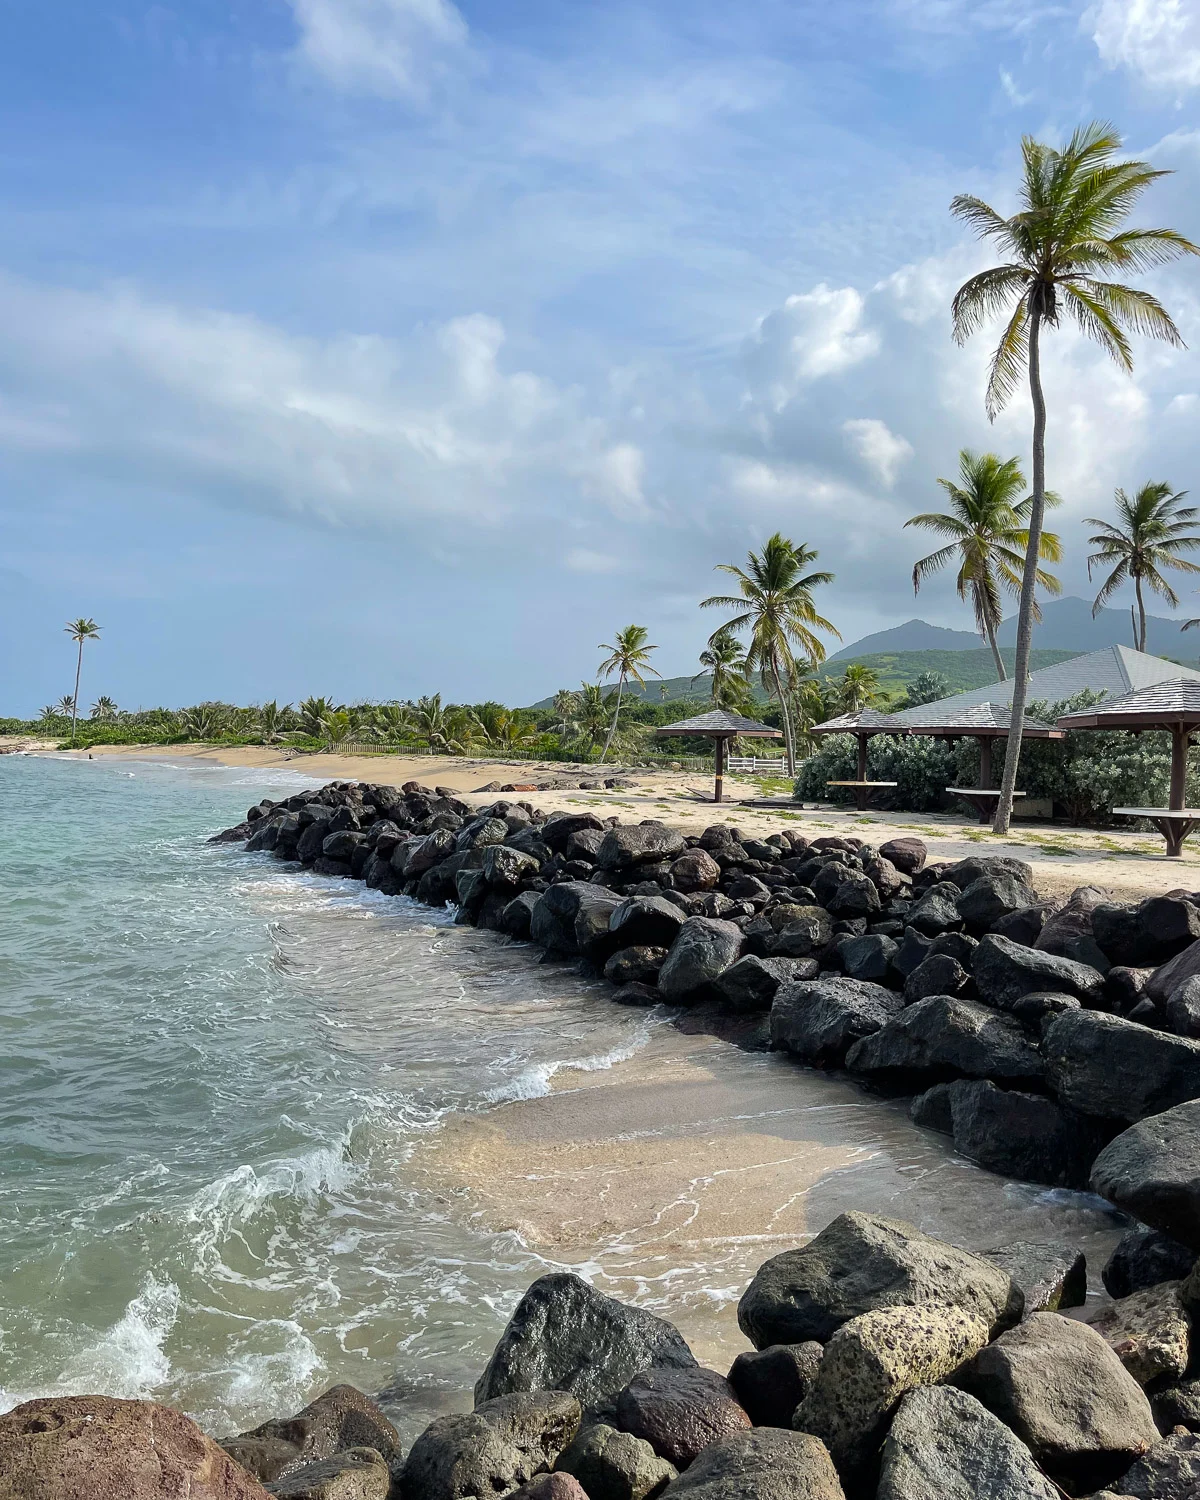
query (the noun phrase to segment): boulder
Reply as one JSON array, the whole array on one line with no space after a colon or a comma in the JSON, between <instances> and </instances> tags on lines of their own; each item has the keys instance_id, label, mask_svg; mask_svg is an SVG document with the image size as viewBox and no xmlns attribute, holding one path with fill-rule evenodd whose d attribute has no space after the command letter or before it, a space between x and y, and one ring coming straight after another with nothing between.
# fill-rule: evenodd
<instances>
[{"instance_id":1,"label":"boulder","mask_svg":"<svg viewBox=\"0 0 1200 1500\"><path fill-rule=\"evenodd\" d=\"M572 1443L558 1459L557 1468L560 1474L572 1476L584 1489L588 1500L653 1500L678 1475L674 1466L659 1456L648 1442L630 1433L621 1432L606 1424L595 1424L582 1429Z\"/></svg>"},{"instance_id":2,"label":"boulder","mask_svg":"<svg viewBox=\"0 0 1200 1500\"><path fill-rule=\"evenodd\" d=\"M1101 1272L1101 1279L1110 1296L1119 1299L1166 1281L1177 1281L1187 1277L1197 1260L1197 1250L1185 1245L1166 1233L1140 1224L1126 1233L1113 1251Z\"/></svg>"},{"instance_id":3,"label":"boulder","mask_svg":"<svg viewBox=\"0 0 1200 1500\"><path fill-rule=\"evenodd\" d=\"M956 1090L963 1086L964 1081L957 1080L953 1082L935 1084L912 1099L909 1111L911 1121L919 1127L933 1130L948 1136L953 1134L952 1102Z\"/></svg>"},{"instance_id":4,"label":"boulder","mask_svg":"<svg viewBox=\"0 0 1200 1500\"><path fill-rule=\"evenodd\" d=\"M1161 1007L1184 982L1200 974L1200 941L1196 941L1154 970L1146 982L1144 990L1145 996Z\"/></svg>"},{"instance_id":5,"label":"boulder","mask_svg":"<svg viewBox=\"0 0 1200 1500\"><path fill-rule=\"evenodd\" d=\"M842 1475L863 1472L885 1433L887 1421L903 1395L916 1387L946 1380L988 1344L989 1324L976 1315L949 1304L883 1307L854 1318L838 1329L828 1343L811 1390L794 1414L793 1427L821 1438Z\"/></svg>"},{"instance_id":6,"label":"boulder","mask_svg":"<svg viewBox=\"0 0 1200 1500\"><path fill-rule=\"evenodd\" d=\"M954 1147L961 1155L998 1174L1031 1182L1087 1190L1091 1165L1109 1137L1103 1126L1039 1094L999 1089L993 1082L960 1080L949 1087Z\"/></svg>"},{"instance_id":7,"label":"boulder","mask_svg":"<svg viewBox=\"0 0 1200 1500\"><path fill-rule=\"evenodd\" d=\"M1092 930L1096 941L1113 963L1126 966L1151 966L1164 963L1200 939L1200 910L1183 892L1145 898L1135 908L1108 903L1096 905L1092 912Z\"/></svg>"},{"instance_id":8,"label":"boulder","mask_svg":"<svg viewBox=\"0 0 1200 1500\"><path fill-rule=\"evenodd\" d=\"M567 860L583 860L594 864L604 837L604 831L588 827L571 832L562 851Z\"/></svg>"},{"instance_id":9,"label":"boulder","mask_svg":"<svg viewBox=\"0 0 1200 1500\"><path fill-rule=\"evenodd\" d=\"M1180 1425L1193 1433L1200 1432L1200 1377L1193 1377L1150 1393L1152 1410L1160 1431L1169 1432Z\"/></svg>"},{"instance_id":10,"label":"boulder","mask_svg":"<svg viewBox=\"0 0 1200 1500\"><path fill-rule=\"evenodd\" d=\"M1195 1039L1200 1036L1200 976L1196 976L1183 982L1169 997L1164 1008L1165 1019L1170 1030L1178 1035Z\"/></svg>"},{"instance_id":11,"label":"boulder","mask_svg":"<svg viewBox=\"0 0 1200 1500\"><path fill-rule=\"evenodd\" d=\"M776 956L787 957L806 957L823 948L830 942L833 934L832 918L821 906L791 906L787 922L776 930L776 935L771 945L771 953Z\"/></svg>"},{"instance_id":12,"label":"boulder","mask_svg":"<svg viewBox=\"0 0 1200 1500\"><path fill-rule=\"evenodd\" d=\"M1039 902L1034 905L1012 912L998 920L990 930L1025 946L1034 946L1046 922L1055 909L1051 902Z\"/></svg>"},{"instance_id":13,"label":"boulder","mask_svg":"<svg viewBox=\"0 0 1200 1500\"><path fill-rule=\"evenodd\" d=\"M564 881L551 885L543 892L533 908L530 926L530 939L544 947L552 957L571 957L581 952L576 930L582 914L586 936L606 934L611 913L621 900L612 892L588 882Z\"/></svg>"},{"instance_id":14,"label":"boulder","mask_svg":"<svg viewBox=\"0 0 1200 1500\"><path fill-rule=\"evenodd\" d=\"M657 1453L680 1470L686 1469L705 1446L752 1426L728 1379L712 1370L699 1367L691 1369L648 1369L635 1377L617 1399L617 1422L622 1430L648 1441Z\"/></svg>"},{"instance_id":15,"label":"boulder","mask_svg":"<svg viewBox=\"0 0 1200 1500\"><path fill-rule=\"evenodd\" d=\"M1056 1311L1085 1305L1087 1294L1087 1270L1085 1254L1055 1242L1018 1241L1000 1248L982 1252L983 1256L1009 1274L1024 1296L1024 1316L1043 1311Z\"/></svg>"},{"instance_id":16,"label":"boulder","mask_svg":"<svg viewBox=\"0 0 1200 1500\"><path fill-rule=\"evenodd\" d=\"M504 906L500 921L500 930L509 936L519 941L525 941L530 937L532 914L540 898L541 892L533 890L522 892Z\"/></svg>"},{"instance_id":17,"label":"boulder","mask_svg":"<svg viewBox=\"0 0 1200 1500\"><path fill-rule=\"evenodd\" d=\"M686 893L706 892L714 889L720 880L721 869L715 860L702 848L690 849L674 860L671 866L671 879L674 889Z\"/></svg>"},{"instance_id":18,"label":"boulder","mask_svg":"<svg viewBox=\"0 0 1200 1500\"><path fill-rule=\"evenodd\" d=\"M1090 966L1024 946L992 932L981 940L973 955L972 972L980 997L988 1004L1010 1011L1023 996L1032 993L1060 993L1075 997L1084 1007L1101 1004L1104 988L1104 976Z\"/></svg>"},{"instance_id":19,"label":"boulder","mask_svg":"<svg viewBox=\"0 0 1200 1500\"><path fill-rule=\"evenodd\" d=\"M892 958L898 950L899 945L891 938L882 934L868 933L844 943L840 949L843 966L847 975L854 979L871 982L883 982L888 976Z\"/></svg>"},{"instance_id":20,"label":"boulder","mask_svg":"<svg viewBox=\"0 0 1200 1500\"><path fill-rule=\"evenodd\" d=\"M813 960L773 957L762 958L748 954L739 959L721 974L715 984L717 994L722 1004L739 1013L766 1011L770 1009L775 995L781 985L803 976L802 971L810 966L814 972L817 964Z\"/></svg>"},{"instance_id":21,"label":"boulder","mask_svg":"<svg viewBox=\"0 0 1200 1500\"><path fill-rule=\"evenodd\" d=\"M399 1433L375 1401L346 1383L330 1388L292 1417L273 1419L235 1438L222 1440L222 1445L236 1460L266 1482L276 1479L284 1469L328 1458L349 1448L366 1447L376 1449L391 1466L398 1466L401 1452Z\"/></svg>"},{"instance_id":22,"label":"boulder","mask_svg":"<svg viewBox=\"0 0 1200 1500\"><path fill-rule=\"evenodd\" d=\"M587 830L597 832L602 840L607 831L606 825L596 814L589 812L574 813L553 813L541 826L540 837L547 847L557 853L565 852L572 835Z\"/></svg>"},{"instance_id":23,"label":"boulder","mask_svg":"<svg viewBox=\"0 0 1200 1500\"><path fill-rule=\"evenodd\" d=\"M658 985L663 999L672 1004L690 1004L716 996L715 981L739 958L742 942L742 931L731 922L703 917L688 917L680 928L659 976Z\"/></svg>"},{"instance_id":24,"label":"boulder","mask_svg":"<svg viewBox=\"0 0 1200 1500\"><path fill-rule=\"evenodd\" d=\"M660 822L650 820L637 825L618 825L607 830L595 857L595 862L599 868L612 871L624 871L641 864L673 859L684 853L686 847L682 834Z\"/></svg>"},{"instance_id":25,"label":"boulder","mask_svg":"<svg viewBox=\"0 0 1200 1500\"><path fill-rule=\"evenodd\" d=\"M769 1346L764 1350L743 1352L735 1359L728 1378L741 1405L755 1426L790 1428L794 1411L809 1391L824 1353L823 1346L814 1340L797 1344Z\"/></svg>"},{"instance_id":26,"label":"boulder","mask_svg":"<svg viewBox=\"0 0 1200 1500\"><path fill-rule=\"evenodd\" d=\"M1042 1049L1047 1065L1047 1080L1061 1101L1087 1114L1118 1120L1137 1121L1200 1097L1200 1042L1165 1034L1119 1017L1082 1010L1065 1012L1048 1021L1043 1028Z\"/></svg>"},{"instance_id":27,"label":"boulder","mask_svg":"<svg viewBox=\"0 0 1200 1500\"><path fill-rule=\"evenodd\" d=\"M1068 1010L1078 1010L1081 1004L1075 997L1062 994L1034 992L1023 996L1012 1005L1011 1012L1021 1022L1035 1031L1039 1031L1043 1020L1050 1015L1060 1014Z\"/></svg>"},{"instance_id":28,"label":"boulder","mask_svg":"<svg viewBox=\"0 0 1200 1500\"><path fill-rule=\"evenodd\" d=\"M1162 1377L1171 1382L1181 1379L1189 1365L1191 1320L1180 1299L1181 1282L1174 1281L1146 1288L1090 1314L1086 1320L1108 1343L1137 1382L1144 1388Z\"/></svg>"},{"instance_id":29,"label":"boulder","mask_svg":"<svg viewBox=\"0 0 1200 1500\"><path fill-rule=\"evenodd\" d=\"M846 1500L836 1469L824 1444L808 1434L771 1428L756 1428L710 1445L684 1473L663 1491L664 1500Z\"/></svg>"},{"instance_id":30,"label":"boulder","mask_svg":"<svg viewBox=\"0 0 1200 1500\"><path fill-rule=\"evenodd\" d=\"M267 1500L263 1485L180 1411L153 1402L121 1400L100 1395L40 1398L19 1404L0 1417L0 1494L15 1500L179 1500Z\"/></svg>"},{"instance_id":31,"label":"boulder","mask_svg":"<svg viewBox=\"0 0 1200 1500\"><path fill-rule=\"evenodd\" d=\"M960 928L964 924L956 903L961 893L959 886L947 882L941 882L929 888L907 914L906 922L926 936L935 937L943 932Z\"/></svg>"},{"instance_id":32,"label":"boulder","mask_svg":"<svg viewBox=\"0 0 1200 1500\"><path fill-rule=\"evenodd\" d=\"M935 995L953 996L963 994L971 985L970 976L956 958L944 953L931 953L912 970L904 981L903 993L905 1004L910 1005Z\"/></svg>"},{"instance_id":33,"label":"boulder","mask_svg":"<svg viewBox=\"0 0 1200 1500\"><path fill-rule=\"evenodd\" d=\"M1107 902L1107 894L1096 887L1085 886L1076 889L1065 904L1048 916L1033 945L1042 951L1061 957L1083 962L1103 973L1111 967L1112 961L1096 941L1093 932L1093 913L1097 907Z\"/></svg>"},{"instance_id":34,"label":"boulder","mask_svg":"<svg viewBox=\"0 0 1200 1500\"><path fill-rule=\"evenodd\" d=\"M975 932L987 932L994 923L1016 911L1033 906L1037 901L1037 894L1024 882L1004 869L983 873L964 889L956 902L957 910L969 929Z\"/></svg>"},{"instance_id":35,"label":"boulder","mask_svg":"<svg viewBox=\"0 0 1200 1500\"><path fill-rule=\"evenodd\" d=\"M654 984L666 956L666 949L659 947L636 946L621 949L610 956L604 966L604 977L617 987L633 983Z\"/></svg>"},{"instance_id":36,"label":"boulder","mask_svg":"<svg viewBox=\"0 0 1200 1500\"><path fill-rule=\"evenodd\" d=\"M555 1471L538 1475L513 1492L512 1500L592 1500L577 1478L567 1472ZM606 1500L633 1500L632 1496L623 1492L604 1499Z\"/></svg>"},{"instance_id":37,"label":"boulder","mask_svg":"<svg viewBox=\"0 0 1200 1500\"><path fill-rule=\"evenodd\" d=\"M399 1478L400 1492L409 1500L481 1500L509 1495L537 1474L549 1470L579 1430L581 1415L579 1401L564 1392L546 1389L514 1392L479 1404L469 1413L447 1415L435 1420L414 1442Z\"/></svg>"},{"instance_id":38,"label":"boulder","mask_svg":"<svg viewBox=\"0 0 1200 1500\"><path fill-rule=\"evenodd\" d=\"M1075 1493L1110 1482L1159 1439L1147 1398L1104 1339L1094 1329L1054 1312L1036 1313L999 1337L957 1374L955 1383L977 1399L1012 1430L1030 1449L1035 1460L1050 1476Z\"/></svg>"},{"instance_id":39,"label":"boulder","mask_svg":"<svg viewBox=\"0 0 1200 1500\"><path fill-rule=\"evenodd\" d=\"M655 986L639 981L631 981L620 986L611 997L614 1003L635 1007L648 1008L660 1003L661 998Z\"/></svg>"},{"instance_id":40,"label":"boulder","mask_svg":"<svg viewBox=\"0 0 1200 1500\"><path fill-rule=\"evenodd\" d=\"M558 1272L541 1277L531 1285L514 1312L474 1390L477 1405L508 1392L555 1389L571 1392L588 1411L605 1412L634 1375L651 1366L690 1368L697 1363L675 1326L643 1309L630 1307L599 1292L574 1273Z\"/></svg>"},{"instance_id":41,"label":"boulder","mask_svg":"<svg viewBox=\"0 0 1200 1500\"><path fill-rule=\"evenodd\" d=\"M504 844L494 843L484 848L482 855L482 874L489 885L496 887L516 888L526 880L536 876L540 867L536 859L529 855Z\"/></svg>"},{"instance_id":42,"label":"boulder","mask_svg":"<svg viewBox=\"0 0 1200 1500\"><path fill-rule=\"evenodd\" d=\"M936 995L907 1006L875 1032L854 1045L846 1056L847 1070L876 1082L907 1089L922 1088L935 1082L963 1077L1019 1082L1039 1082L1046 1070L1036 1047L1016 1018L964 997Z\"/></svg>"},{"instance_id":43,"label":"boulder","mask_svg":"<svg viewBox=\"0 0 1200 1500\"><path fill-rule=\"evenodd\" d=\"M1200 1439L1193 1432L1171 1432L1125 1472L1116 1483L1120 1496L1129 1500L1194 1500L1200 1493Z\"/></svg>"},{"instance_id":44,"label":"boulder","mask_svg":"<svg viewBox=\"0 0 1200 1500\"><path fill-rule=\"evenodd\" d=\"M882 905L878 891L867 874L859 872L850 872L838 886L828 903L828 910L834 918L872 917L880 911Z\"/></svg>"},{"instance_id":45,"label":"boulder","mask_svg":"<svg viewBox=\"0 0 1200 1500\"><path fill-rule=\"evenodd\" d=\"M632 896L620 902L613 910L609 920L609 929L619 941L619 946L645 946L669 949L677 936L685 920L685 915L676 905L660 896Z\"/></svg>"},{"instance_id":46,"label":"boulder","mask_svg":"<svg viewBox=\"0 0 1200 1500\"><path fill-rule=\"evenodd\" d=\"M1039 1471L1024 1443L973 1397L948 1385L920 1387L903 1396L883 1447L876 1500L1057 1500L1061 1492Z\"/></svg>"},{"instance_id":47,"label":"boulder","mask_svg":"<svg viewBox=\"0 0 1200 1500\"><path fill-rule=\"evenodd\" d=\"M393 866L398 855L402 849L405 853L403 872L406 879L418 878L450 857L455 851L455 835L446 829L440 827L419 840L399 846L393 855Z\"/></svg>"},{"instance_id":48,"label":"boulder","mask_svg":"<svg viewBox=\"0 0 1200 1500\"><path fill-rule=\"evenodd\" d=\"M1008 1326L1021 1316L1021 1302L1009 1276L989 1261L935 1239L902 1221L854 1211L841 1214L803 1247L777 1255L761 1266L738 1304L738 1325L758 1350L780 1343L825 1342L848 1320L880 1308L937 1304L956 1306L985 1322L990 1329Z\"/></svg>"},{"instance_id":49,"label":"boulder","mask_svg":"<svg viewBox=\"0 0 1200 1500\"><path fill-rule=\"evenodd\" d=\"M828 977L810 981L793 981L781 986L773 999L770 1016L770 1039L772 1048L786 1050L805 1061L818 1066L841 1067L849 1048L885 1024L902 1010L902 997L878 985L848 978Z\"/></svg>"},{"instance_id":50,"label":"boulder","mask_svg":"<svg viewBox=\"0 0 1200 1500\"><path fill-rule=\"evenodd\" d=\"M923 841L914 837L901 837L889 841L880 846L879 851L880 856L888 860L902 873L912 876L922 869L927 857L927 848Z\"/></svg>"},{"instance_id":51,"label":"boulder","mask_svg":"<svg viewBox=\"0 0 1200 1500\"><path fill-rule=\"evenodd\" d=\"M1010 856L993 856L973 855L943 867L941 874L941 879L952 883L963 889L984 875L1006 874L1028 886L1033 885L1033 868L1029 863Z\"/></svg>"},{"instance_id":52,"label":"boulder","mask_svg":"<svg viewBox=\"0 0 1200 1500\"><path fill-rule=\"evenodd\" d=\"M380 1454L371 1447L354 1447L328 1458L319 1460L290 1471L267 1487L269 1493L283 1500L388 1500L392 1479L391 1470Z\"/></svg>"},{"instance_id":53,"label":"boulder","mask_svg":"<svg viewBox=\"0 0 1200 1500\"><path fill-rule=\"evenodd\" d=\"M843 882L853 875L861 872L840 858L832 858L815 864L811 878L806 878L805 883L810 884L818 903L827 906Z\"/></svg>"}]
</instances>

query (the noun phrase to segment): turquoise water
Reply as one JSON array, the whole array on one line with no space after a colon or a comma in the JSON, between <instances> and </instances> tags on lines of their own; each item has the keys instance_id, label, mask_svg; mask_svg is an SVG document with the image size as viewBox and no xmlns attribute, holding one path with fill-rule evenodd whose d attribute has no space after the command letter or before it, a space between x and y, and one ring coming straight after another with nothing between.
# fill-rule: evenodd
<instances>
[{"instance_id":1,"label":"turquoise water","mask_svg":"<svg viewBox=\"0 0 1200 1500\"><path fill-rule=\"evenodd\" d=\"M410 903L285 869L271 859L203 841L262 796L294 790L300 779L210 768L2 756L0 769L0 1406L60 1389L168 1399L218 1434L296 1408L323 1384L345 1378L370 1391L386 1387L410 1431L474 1380L520 1291L544 1268L511 1237L474 1233L405 1181L405 1158L445 1112L540 1092L560 1066L598 1067L638 1049L656 1022L604 1004L572 974L531 964L528 953Z\"/></svg>"}]
</instances>

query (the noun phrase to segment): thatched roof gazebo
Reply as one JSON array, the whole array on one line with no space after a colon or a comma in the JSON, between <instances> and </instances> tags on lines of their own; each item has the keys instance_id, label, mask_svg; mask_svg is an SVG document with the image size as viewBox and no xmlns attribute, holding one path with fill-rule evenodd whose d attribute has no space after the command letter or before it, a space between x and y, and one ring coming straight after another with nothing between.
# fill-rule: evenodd
<instances>
[{"instance_id":1,"label":"thatched roof gazebo","mask_svg":"<svg viewBox=\"0 0 1200 1500\"><path fill-rule=\"evenodd\" d=\"M703 737L715 740L715 804L723 802L723 784L726 754L729 741L742 737L782 738L781 731L723 709L717 709L656 730L656 737Z\"/></svg>"}]
</instances>

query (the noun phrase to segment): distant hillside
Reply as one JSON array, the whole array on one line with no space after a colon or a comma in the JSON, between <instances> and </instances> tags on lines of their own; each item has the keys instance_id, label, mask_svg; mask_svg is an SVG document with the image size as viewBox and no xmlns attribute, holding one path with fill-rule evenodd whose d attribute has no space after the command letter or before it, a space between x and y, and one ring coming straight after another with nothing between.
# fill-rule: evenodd
<instances>
[{"instance_id":1,"label":"distant hillside","mask_svg":"<svg viewBox=\"0 0 1200 1500\"><path fill-rule=\"evenodd\" d=\"M949 629L933 625L919 619L913 619L901 625L870 635L842 648L828 658L828 662L844 664L852 660L859 661L870 655L884 653L891 654L933 650L950 651L976 651L980 645L980 636L974 632Z\"/></svg>"}]
</instances>

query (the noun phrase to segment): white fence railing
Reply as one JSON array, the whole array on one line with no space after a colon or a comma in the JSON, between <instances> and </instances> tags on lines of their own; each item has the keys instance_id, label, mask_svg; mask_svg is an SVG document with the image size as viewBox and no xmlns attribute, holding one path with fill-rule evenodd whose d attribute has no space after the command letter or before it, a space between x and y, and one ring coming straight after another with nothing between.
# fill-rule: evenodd
<instances>
[{"instance_id":1,"label":"white fence railing","mask_svg":"<svg viewBox=\"0 0 1200 1500\"><path fill-rule=\"evenodd\" d=\"M782 776L786 775L786 760L782 757L730 756L727 762L728 769L732 772L765 772L777 774Z\"/></svg>"}]
</instances>

